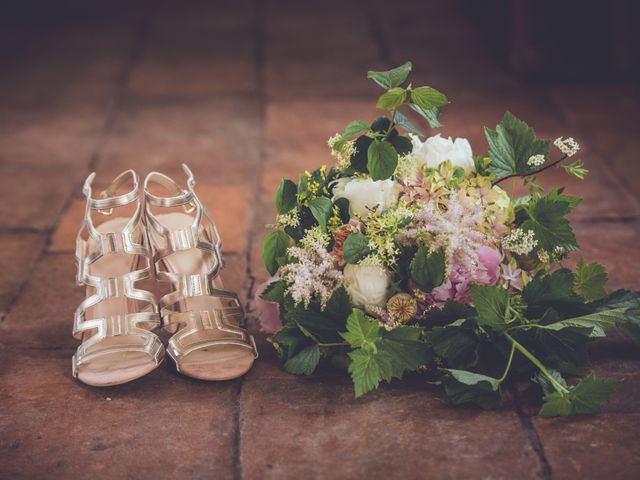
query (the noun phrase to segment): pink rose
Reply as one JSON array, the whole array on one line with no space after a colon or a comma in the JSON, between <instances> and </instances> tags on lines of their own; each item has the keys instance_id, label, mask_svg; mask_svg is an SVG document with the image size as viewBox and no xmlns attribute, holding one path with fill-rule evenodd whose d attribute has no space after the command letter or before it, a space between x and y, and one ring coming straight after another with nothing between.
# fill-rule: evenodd
<instances>
[{"instance_id":1,"label":"pink rose","mask_svg":"<svg viewBox=\"0 0 640 480\"><path fill-rule=\"evenodd\" d=\"M280 315L279 303L267 301L261 298L261 295L270 284L278 280L277 276L271 278L258 286L254 299L259 310L261 310L258 318L262 331L268 334L273 334L282 328L282 323Z\"/></svg>"},{"instance_id":2,"label":"pink rose","mask_svg":"<svg viewBox=\"0 0 640 480\"><path fill-rule=\"evenodd\" d=\"M467 304L471 303L470 290L471 284L484 285L494 285L498 281L499 275L500 253L496 249L488 247L482 247L477 250L478 262L478 266L473 276L468 270L461 266L453 265L449 274L446 282L432 291L433 299L439 304L444 304L448 299L452 299L458 302Z\"/></svg>"}]
</instances>

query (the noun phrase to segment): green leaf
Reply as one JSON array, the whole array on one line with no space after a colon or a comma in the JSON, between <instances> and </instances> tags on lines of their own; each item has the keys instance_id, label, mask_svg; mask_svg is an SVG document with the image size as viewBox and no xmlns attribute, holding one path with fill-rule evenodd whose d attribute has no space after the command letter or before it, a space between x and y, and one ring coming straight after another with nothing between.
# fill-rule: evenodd
<instances>
[{"instance_id":1,"label":"green leaf","mask_svg":"<svg viewBox=\"0 0 640 480\"><path fill-rule=\"evenodd\" d=\"M279 269L278 258L286 255L287 249L289 246L289 238L287 234L281 231L274 231L266 236L263 242L263 247L262 260L268 272L273 276Z\"/></svg>"},{"instance_id":2,"label":"green leaf","mask_svg":"<svg viewBox=\"0 0 640 480\"><path fill-rule=\"evenodd\" d=\"M640 343L640 293L621 289L613 292L605 298L593 303L597 311L604 311L612 309L621 308L625 308L625 313L617 322L618 326L626 330L635 341Z\"/></svg>"},{"instance_id":3,"label":"green leaf","mask_svg":"<svg viewBox=\"0 0 640 480\"><path fill-rule=\"evenodd\" d=\"M347 320L347 332L340 334L349 344L353 348L371 347L380 336L380 324L367 316L359 309L354 309Z\"/></svg>"},{"instance_id":4,"label":"green leaf","mask_svg":"<svg viewBox=\"0 0 640 480\"><path fill-rule=\"evenodd\" d=\"M340 341L340 331L342 327L341 323L324 314L311 309L300 306L293 309L287 312L287 318L293 320L306 335L313 340L322 343L332 343Z\"/></svg>"},{"instance_id":5,"label":"green leaf","mask_svg":"<svg viewBox=\"0 0 640 480\"><path fill-rule=\"evenodd\" d=\"M368 152L367 170L368 170L373 180L384 180L391 177L395 171L398 160L398 155L392 144L384 140L375 140L369 145Z\"/></svg>"},{"instance_id":6,"label":"green leaf","mask_svg":"<svg viewBox=\"0 0 640 480\"><path fill-rule=\"evenodd\" d=\"M519 226L526 232L531 229L534 233L534 238L538 242L536 250L543 249L550 253L557 247L561 248L568 251L577 250L578 246L574 233L569 222L564 216L572 210L571 203L560 198L548 195L533 202L525 208L527 219Z\"/></svg>"},{"instance_id":7,"label":"green leaf","mask_svg":"<svg viewBox=\"0 0 640 480\"><path fill-rule=\"evenodd\" d=\"M555 392L555 388L553 384L548 377L541 372L539 372L531 379L535 382L539 384L542 390L544 395ZM558 383L566 388L569 388L565 380L560 372L554 369L546 369L551 375Z\"/></svg>"},{"instance_id":8,"label":"green leaf","mask_svg":"<svg viewBox=\"0 0 640 480\"><path fill-rule=\"evenodd\" d=\"M456 322L452 325L448 325L443 327L434 327L428 335L435 353L446 361L448 366L459 368L467 368L475 366L478 361L478 349L480 340L475 332L475 328L474 322L467 320L460 322Z\"/></svg>"},{"instance_id":9,"label":"green leaf","mask_svg":"<svg viewBox=\"0 0 640 480\"><path fill-rule=\"evenodd\" d=\"M343 245L344 259L346 263L355 264L367 256L371 251L368 244L369 240L364 234L355 231L348 236Z\"/></svg>"},{"instance_id":10,"label":"green leaf","mask_svg":"<svg viewBox=\"0 0 640 480\"><path fill-rule=\"evenodd\" d=\"M351 375L354 385L356 398L378 387L382 380L391 380L393 372L391 361L388 354L381 352L374 353L366 351L362 349L352 351L348 354L351 361L348 370Z\"/></svg>"},{"instance_id":11,"label":"green leaf","mask_svg":"<svg viewBox=\"0 0 640 480\"><path fill-rule=\"evenodd\" d=\"M548 156L549 146L549 140L537 139L533 129L510 113L506 112L502 120L496 127L495 131L485 128L485 133L489 146L489 155L491 159L490 169L499 179L514 175L523 175L530 174L540 168L528 165L529 158L534 155L541 155Z\"/></svg>"},{"instance_id":12,"label":"green leaf","mask_svg":"<svg viewBox=\"0 0 640 480\"><path fill-rule=\"evenodd\" d=\"M421 107L413 103L408 103L409 107L421 116L426 119L429 124L431 128L439 128L443 126L439 121L438 118L441 112L441 108L424 109Z\"/></svg>"},{"instance_id":13,"label":"green leaf","mask_svg":"<svg viewBox=\"0 0 640 480\"><path fill-rule=\"evenodd\" d=\"M373 139L365 135L364 135L357 138L354 144L355 152L350 158L351 166L357 171L363 173L368 173L367 165L368 163L368 150L370 146L373 142Z\"/></svg>"},{"instance_id":14,"label":"green leaf","mask_svg":"<svg viewBox=\"0 0 640 480\"><path fill-rule=\"evenodd\" d=\"M487 286L471 285L471 297L478 313L477 320L479 325L487 325L497 331L503 330L506 326L508 318L507 309L509 305L509 295L506 289L495 286Z\"/></svg>"},{"instance_id":15,"label":"green leaf","mask_svg":"<svg viewBox=\"0 0 640 480\"><path fill-rule=\"evenodd\" d=\"M405 115L398 111L395 111L393 119L397 126L401 127L408 132L413 134L422 136L424 134L415 127L411 121Z\"/></svg>"},{"instance_id":16,"label":"green leaf","mask_svg":"<svg viewBox=\"0 0 640 480\"><path fill-rule=\"evenodd\" d=\"M393 377L400 379L405 371L414 371L427 363L427 356L428 348L426 344L420 340L422 329L418 327L408 326L399 326L389 331L383 330L379 350L389 354L393 369Z\"/></svg>"},{"instance_id":17,"label":"green leaf","mask_svg":"<svg viewBox=\"0 0 640 480\"><path fill-rule=\"evenodd\" d=\"M537 276L524 287L523 292L523 300L531 307L541 307L543 310L550 306L556 306L559 304L582 304L583 300L573 291L573 273L567 269L560 269L549 274Z\"/></svg>"},{"instance_id":18,"label":"green leaf","mask_svg":"<svg viewBox=\"0 0 640 480\"><path fill-rule=\"evenodd\" d=\"M281 304L284 300L285 292L287 287L285 280L278 280L269 284L260 296L265 301L277 303Z\"/></svg>"},{"instance_id":19,"label":"green leaf","mask_svg":"<svg viewBox=\"0 0 640 480\"><path fill-rule=\"evenodd\" d=\"M448 102L447 97L442 93L431 87L424 86L411 89L411 102L424 110L429 110L445 106Z\"/></svg>"},{"instance_id":20,"label":"green leaf","mask_svg":"<svg viewBox=\"0 0 640 480\"><path fill-rule=\"evenodd\" d=\"M538 414L539 416L544 417L577 415L598 413L601 411L602 405L608 401L619 382L611 379L603 380L599 380L593 372L591 374L574 387L570 389L568 393L562 392L555 392L546 394L544 398L544 403Z\"/></svg>"},{"instance_id":21,"label":"green leaf","mask_svg":"<svg viewBox=\"0 0 640 480\"><path fill-rule=\"evenodd\" d=\"M371 79L383 88L389 89L397 87L405 81L411 71L412 67L411 62L407 62L402 65L391 70L378 72L374 71L368 71L367 78Z\"/></svg>"},{"instance_id":22,"label":"green leaf","mask_svg":"<svg viewBox=\"0 0 640 480\"><path fill-rule=\"evenodd\" d=\"M402 156L411 153L413 149L413 145L411 141L407 136L398 135L388 140L393 146L397 152L398 156Z\"/></svg>"},{"instance_id":23,"label":"green leaf","mask_svg":"<svg viewBox=\"0 0 640 480\"><path fill-rule=\"evenodd\" d=\"M325 197L317 197L310 200L308 205L314 218L315 218L320 226L324 228L326 227L328 221L332 214L332 203L330 199Z\"/></svg>"},{"instance_id":24,"label":"green leaf","mask_svg":"<svg viewBox=\"0 0 640 480\"><path fill-rule=\"evenodd\" d=\"M280 359L285 362L294 356L307 346L315 344L294 324L285 324L278 332L268 339L269 341L274 347Z\"/></svg>"},{"instance_id":25,"label":"green leaf","mask_svg":"<svg viewBox=\"0 0 640 480\"><path fill-rule=\"evenodd\" d=\"M606 331L615 326L619 320L623 318L627 310L626 308L619 308L617 309L605 310L582 316L567 319L539 327L548 330L561 330L568 327L588 328L592 329L589 336L593 338L602 337L606 336Z\"/></svg>"},{"instance_id":26,"label":"green leaf","mask_svg":"<svg viewBox=\"0 0 640 480\"><path fill-rule=\"evenodd\" d=\"M400 87L392 88L380 96L375 107L385 110L391 111L395 110L402 105L405 101L406 97L406 90Z\"/></svg>"},{"instance_id":27,"label":"green leaf","mask_svg":"<svg viewBox=\"0 0 640 480\"><path fill-rule=\"evenodd\" d=\"M334 291L327 303L325 309L325 313L339 324L341 331L346 325L346 321L352 311L349 295L344 287L340 287Z\"/></svg>"},{"instance_id":28,"label":"green leaf","mask_svg":"<svg viewBox=\"0 0 640 480\"><path fill-rule=\"evenodd\" d=\"M422 291L429 292L444 282L445 264L444 257L444 253L440 250L430 253L424 247L420 247L416 253L410 265L410 277Z\"/></svg>"},{"instance_id":29,"label":"green leaf","mask_svg":"<svg viewBox=\"0 0 640 480\"><path fill-rule=\"evenodd\" d=\"M576 267L575 276L574 289L581 295L589 301L597 300L606 297L607 293L605 287L608 280L608 274L606 269L603 265L596 262L585 264L584 259L581 257Z\"/></svg>"},{"instance_id":30,"label":"green leaf","mask_svg":"<svg viewBox=\"0 0 640 480\"><path fill-rule=\"evenodd\" d=\"M318 345L312 345L303 349L294 356L285 362L284 367L287 372L298 375L310 375L315 371L320 359L320 351Z\"/></svg>"},{"instance_id":31,"label":"green leaf","mask_svg":"<svg viewBox=\"0 0 640 480\"><path fill-rule=\"evenodd\" d=\"M499 408L502 399L498 380L492 377L467 371L454 369L443 369L447 373L442 379L442 383L445 389L446 396L452 404L457 405L472 403L486 410Z\"/></svg>"},{"instance_id":32,"label":"green leaf","mask_svg":"<svg viewBox=\"0 0 640 480\"><path fill-rule=\"evenodd\" d=\"M354 120L348 124L343 133L341 137L349 138L357 134L368 131L370 127L367 121L363 120Z\"/></svg>"},{"instance_id":33,"label":"green leaf","mask_svg":"<svg viewBox=\"0 0 640 480\"><path fill-rule=\"evenodd\" d=\"M279 214L283 214L288 212L296 206L297 198L297 185L290 180L282 179L276 194L275 201L276 209Z\"/></svg>"}]
</instances>

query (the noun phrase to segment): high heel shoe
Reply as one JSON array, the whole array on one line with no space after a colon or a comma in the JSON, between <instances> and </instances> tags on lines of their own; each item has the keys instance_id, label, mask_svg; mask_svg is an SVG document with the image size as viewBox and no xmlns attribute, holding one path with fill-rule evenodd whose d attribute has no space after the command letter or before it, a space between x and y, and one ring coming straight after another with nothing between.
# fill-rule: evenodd
<instances>
[{"instance_id":1,"label":"high heel shoe","mask_svg":"<svg viewBox=\"0 0 640 480\"><path fill-rule=\"evenodd\" d=\"M75 312L73 335L82 342L72 359L72 374L79 380L92 386L107 386L121 384L143 376L158 367L164 358L165 350L159 338L150 331L161 324L154 295L150 292L136 287L137 282L151 276L150 253L145 229L142 223L137 174L131 169L119 175L107 189L101 193L100 198L93 198L91 186L95 172L86 179L83 190L86 200L85 215L76 241L77 283L86 286L87 296ZM133 186L127 193L116 194L130 180ZM100 214L111 218L98 225L93 225ZM128 210L134 209L133 215L121 216Z\"/></svg>"},{"instance_id":2,"label":"high heel shoe","mask_svg":"<svg viewBox=\"0 0 640 480\"><path fill-rule=\"evenodd\" d=\"M145 203L145 217L151 246L153 250L157 281L170 284L171 291L160 299L160 310L163 328L174 334L168 342L167 351L175 363L178 372L201 380L226 380L239 377L248 371L257 357L257 351L254 339L247 331L239 327L244 315L243 310L236 294L224 289L219 273L223 263L221 252L221 241L214 223L194 191L195 181L190 169L183 163L183 168L187 175L187 189L182 189L175 181L163 174L154 171L147 176L144 183ZM151 187L164 189L168 196L159 196L149 190Z\"/></svg>"}]
</instances>

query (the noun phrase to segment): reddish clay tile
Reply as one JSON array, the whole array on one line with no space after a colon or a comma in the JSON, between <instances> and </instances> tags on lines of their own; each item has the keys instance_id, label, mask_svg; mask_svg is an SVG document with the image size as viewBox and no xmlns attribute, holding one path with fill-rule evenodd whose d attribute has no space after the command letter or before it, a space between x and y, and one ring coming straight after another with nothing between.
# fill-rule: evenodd
<instances>
[{"instance_id":1,"label":"reddish clay tile","mask_svg":"<svg viewBox=\"0 0 640 480\"><path fill-rule=\"evenodd\" d=\"M33 267L34 262L40 255L43 247L44 239L43 235L31 234L0 234L0 274L0 312L4 313L12 300L14 299L23 283L28 279Z\"/></svg>"}]
</instances>

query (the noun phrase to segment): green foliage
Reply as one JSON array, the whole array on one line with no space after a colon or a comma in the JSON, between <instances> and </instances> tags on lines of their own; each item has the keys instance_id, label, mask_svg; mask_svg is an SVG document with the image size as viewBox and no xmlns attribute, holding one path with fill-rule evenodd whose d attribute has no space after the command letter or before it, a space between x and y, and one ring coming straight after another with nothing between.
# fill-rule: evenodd
<instances>
[{"instance_id":1,"label":"green foliage","mask_svg":"<svg viewBox=\"0 0 640 480\"><path fill-rule=\"evenodd\" d=\"M300 375L310 375L315 371L320 359L320 351L318 345L311 345L306 347L294 356L287 360L284 365L285 370L290 373Z\"/></svg>"},{"instance_id":2,"label":"green foliage","mask_svg":"<svg viewBox=\"0 0 640 480\"><path fill-rule=\"evenodd\" d=\"M402 156L411 153L413 149L413 145L411 141L407 136L398 135L389 139L389 143L391 143L397 152L398 156Z\"/></svg>"},{"instance_id":3,"label":"green foliage","mask_svg":"<svg viewBox=\"0 0 640 480\"><path fill-rule=\"evenodd\" d=\"M392 88L380 96L376 104L377 108L391 111L395 110L405 103L406 95L406 90L400 87Z\"/></svg>"},{"instance_id":4,"label":"green foliage","mask_svg":"<svg viewBox=\"0 0 640 480\"><path fill-rule=\"evenodd\" d=\"M440 327L434 327L429 336L429 340L434 353L445 361L448 366L452 366L458 368L467 368L475 366L477 364L479 357L478 349L480 344L480 339L477 334L475 322L462 318L448 325Z\"/></svg>"},{"instance_id":5,"label":"green foliage","mask_svg":"<svg viewBox=\"0 0 640 480\"><path fill-rule=\"evenodd\" d=\"M605 298L594 303L593 305L598 312L623 308L625 313L617 320L617 326L626 330L629 334L636 342L640 343L640 293L621 289L613 292Z\"/></svg>"},{"instance_id":6,"label":"green foliage","mask_svg":"<svg viewBox=\"0 0 640 480\"><path fill-rule=\"evenodd\" d=\"M417 135L423 135L423 133L413 125L413 123L405 115L398 111L395 111L393 119L396 124L397 125L405 130L410 133Z\"/></svg>"},{"instance_id":7,"label":"green foliage","mask_svg":"<svg viewBox=\"0 0 640 480\"><path fill-rule=\"evenodd\" d=\"M369 247L369 239L363 234L355 231L348 236L343 245L344 259L346 263L355 264L367 256L371 251Z\"/></svg>"},{"instance_id":8,"label":"green foliage","mask_svg":"<svg viewBox=\"0 0 640 480\"><path fill-rule=\"evenodd\" d=\"M509 295L506 289L494 286L487 286L471 285L471 297L477 311L477 321L480 326L490 326L493 330L500 331L504 329L509 320L510 315L508 311L509 303Z\"/></svg>"},{"instance_id":9,"label":"green foliage","mask_svg":"<svg viewBox=\"0 0 640 480\"><path fill-rule=\"evenodd\" d=\"M282 179L276 194L275 201L276 209L279 214L287 213L295 207L297 202L297 185L290 180Z\"/></svg>"},{"instance_id":10,"label":"green foliage","mask_svg":"<svg viewBox=\"0 0 640 480\"><path fill-rule=\"evenodd\" d=\"M447 97L442 93L431 87L424 86L411 89L411 103L419 107L424 110L431 110L445 106L448 102Z\"/></svg>"},{"instance_id":11,"label":"green foliage","mask_svg":"<svg viewBox=\"0 0 640 480\"><path fill-rule=\"evenodd\" d=\"M539 167L534 167L527 164L530 157L536 155L543 155L548 158L549 141L537 139L533 129L510 113L506 112L502 120L496 127L495 131L485 127L485 133L489 146L489 155L491 159L490 169L499 179L515 175L526 175L536 171Z\"/></svg>"},{"instance_id":12,"label":"green foliage","mask_svg":"<svg viewBox=\"0 0 640 480\"><path fill-rule=\"evenodd\" d=\"M370 146L373 143L373 139L364 135L357 138L354 143L355 153L351 156L350 161L351 165L355 171L363 173L368 173L367 165L368 163L368 150Z\"/></svg>"},{"instance_id":13,"label":"green foliage","mask_svg":"<svg viewBox=\"0 0 640 480\"><path fill-rule=\"evenodd\" d=\"M411 71L412 67L411 62L407 62L402 65L391 70L379 72L373 71L368 71L367 78L371 79L380 86L388 90L399 86L405 81Z\"/></svg>"},{"instance_id":14,"label":"green foliage","mask_svg":"<svg viewBox=\"0 0 640 480\"><path fill-rule=\"evenodd\" d=\"M596 262L586 264L583 258L581 257L576 267L574 287L575 291L589 301L597 300L606 297L607 293L605 287L608 280L608 274L606 269L603 265Z\"/></svg>"},{"instance_id":15,"label":"green foliage","mask_svg":"<svg viewBox=\"0 0 640 480\"><path fill-rule=\"evenodd\" d=\"M321 227L325 228L329 219L332 214L332 203L330 199L325 197L317 197L310 200L308 205L311 212L313 216Z\"/></svg>"},{"instance_id":16,"label":"green foliage","mask_svg":"<svg viewBox=\"0 0 640 480\"><path fill-rule=\"evenodd\" d=\"M444 253L440 250L430 253L424 247L420 247L416 253L410 265L410 276L417 286L425 292L429 292L444 282L445 264L444 257Z\"/></svg>"},{"instance_id":17,"label":"green foliage","mask_svg":"<svg viewBox=\"0 0 640 480\"><path fill-rule=\"evenodd\" d=\"M544 197L533 199L519 211L520 226L524 231L533 230L538 244L535 251L543 249L550 253L557 247L567 251L578 250L578 245L574 233L569 222L565 217L577 204L577 198L559 194L554 190Z\"/></svg>"},{"instance_id":18,"label":"green foliage","mask_svg":"<svg viewBox=\"0 0 640 480\"><path fill-rule=\"evenodd\" d=\"M441 381L444 387L447 398L454 405L461 405L471 403L476 405L485 410L497 409L501 403L501 397L500 384L498 380L492 377L468 371L453 369L444 369L445 375Z\"/></svg>"},{"instance_id":19,"label":"green foliage","mask_svg":"<svg viewBox=\"0 0 640 480\"><path fill-rule=\"evenodd\" d=\"M263 242L263 248L262 259L266 269L272 276L276 273L280 266L279 259L282 257L286 256L286 252L289 245L289 238L286 233L279 231L274 231L266 236Z\"/></svg>"},{"instance_id":20,"label":"green foliage","mask_svg":"<svg viewBox=\"0 0 640 480\"><path fill-rule=\"evenodd\" d=\"M528 311L531 316L536 316L537 312L540 314L550 307L558 308L567 305L580 305L584 301L573 291L573 285L574 277L572 271L562 268L551 273L537 276L524 287L522 294L523 298L529 308Z\"/></svg>"},{"instance_id":21,"label":"green foliage","mask_svg":"<svg viewBox=\"0 0 640 480\"><path fill-rule=\"evenodd\" d=\"M583 380L577 385L565 391L558 391L549 393L544 396L544 403L538 414L542 417L565 416L597 413L601 411L602 404L608 401L619 382L615 380L601 380L597 379L595 374L591 373L588 377Z\"/></svg>"},{"instance_id":22,"label":"green foliage","mask_svg":"<svg viewBox=\"0 0 640 480\"><path fill-rule=\"evenodd\" d=\"M343 138L349 138L355 135L368 131L370 127L367 121L363 120L354 120L348 124L344 131L342 135Z\"/></svg>"},{"instance_id":23,"label":"green foliage","mask_svg":"<svg viewBox=\"0 0 640 480\"><path fill-rule=\"evenodd\" d=\"M277 281L270 283L260 296L263 300L280 304L284 302L285 292L287 287L285 280L277 280Z\"/></svg>"},{"instance_id":24,"label":"green foliage","mask_svg":"<svg viewBox=\"0 0 640 480\"><path fill-rule=\"evenodd\" d=\"M623 317L627 310L626 308L618 308L616 309L604 310L581 316L567 319L539 327L548 330L561 330L570 327L576 327L580 328L591 329L589 337L605 337L606 331L615 326L619 320Z\"/></svg>"},{"instance_id":25,"label":"green foliage","mask_svg":"<svg viewBox=\"0 0 640 480\"><path fill-rule=\"evenodd\" d=\"M441 107L438 107L430 109L425 109L413 103L409 103L409 107L425 119L426 119L431 128L439 128L443 126L439 121L438 118L441 112Z\"/></svg>"},{"instance_id":26,"label":"green foliage","mask_svg":"<svg viewBox=\"0 0 640 480\"><path fill-rule=\"evenodd\" d=\"M360 310L354 309L347 321L347 331L340 334L354 350L349 353L351 361L348 369L354 383L356 398L377 387L382 380L389 381L393 378L401 378L405 371L413 371L427 362L427 347L420 339L422 329L415 327L401 326L389 331L382 329L378 321L367 316Z\"/></svg>"},{"instance_id":27,"label":"green foliage","mask_svg":"<svg viewBox=\"0 0 640 480\"><path fill-rule=\"evenodd\" d=\"M367 154L368 158L367 165L367 169L373 180L384 180L391 177L395 171L398 161L398 155L392 144L384 140L375 140L369 145Z\"/></svg>"}]
</instances>

